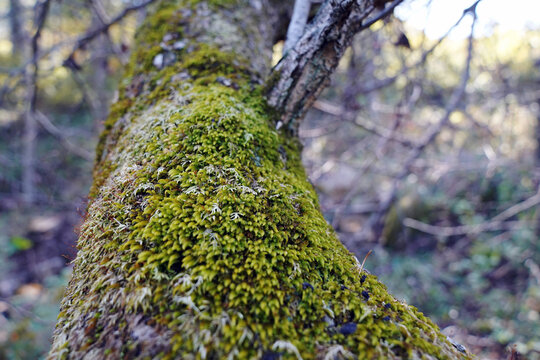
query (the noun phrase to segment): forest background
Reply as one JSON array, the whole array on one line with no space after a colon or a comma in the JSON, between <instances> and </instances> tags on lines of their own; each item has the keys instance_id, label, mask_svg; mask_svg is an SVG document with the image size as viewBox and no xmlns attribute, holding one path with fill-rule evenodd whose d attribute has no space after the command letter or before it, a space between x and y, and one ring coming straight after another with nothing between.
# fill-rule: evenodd
<instances>
[{"instance_id":1,"label":"forest background","mask_svg":"<svg viewBox=\"0 0 540 360\"><path fill-rule=\"evenodd\" d=\"M324 216L337 230L343 243L362 260L371 251L365 266L385 283L392 294L423 310L450 336L483 359L506 359L511 346L530 359L540 359L540 295L540 25L533 17L540 9L531 1L509 7L501 0L484 0L471 10L472 1L457 1L445 9L443 0L408 0L398 7L396 15L359 34L334 75L331 84L303 122L300 135L304 144L304 163L321 200ZM94 147L128 56L135 30L151 1L89 0L56 1L4 0L0 2L0 359L37 359L48 351L62 293L70 274L70 261L76 256L76 230L85 212L85 200L91 181ZM276 62L282 54L282 42L275 45ZM497 9L505 14L496 18Z\"/></svg>"}]
</instances>

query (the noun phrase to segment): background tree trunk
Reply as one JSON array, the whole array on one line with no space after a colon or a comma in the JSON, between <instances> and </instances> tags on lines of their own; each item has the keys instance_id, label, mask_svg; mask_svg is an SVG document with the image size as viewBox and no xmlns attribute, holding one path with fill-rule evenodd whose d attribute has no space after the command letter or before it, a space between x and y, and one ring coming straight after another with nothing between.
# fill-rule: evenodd
<instances>
[{"instance_id":1,"label":"background tree trunk","mask_svg":"<svg viewBox=\"0 0 540 360\"><path fill-rule=\"evenodd\" d=\"M62 304L50 358L262 358L266 359L289 358L465 358L428 319L412 307L393 299L375 277L362 270L356 259L343 247L320 213L316 195L302 168L299 140L286 130L275 130L280 115L268 108L263 96L263 79L268 72L278 8L263 1L162 1L153 10L137 34L137 43L121 87L119 101L113 105L99 145L87 217L81 229L74 272Z\"/></svg>"},{"instance_id":2,"label":"background tree trunk","mask_svg":"<svg viewBox=\"0 0 540 360\"><path fill-rule=\"evenodd\" d=\"M25 43L25 39L23 23L23 9L20 0L10 0L9 22L10 26L10 35L12 46L12 52L13 56L19 60L19 58L22 54Z\"/></svg>"}]
</instances>

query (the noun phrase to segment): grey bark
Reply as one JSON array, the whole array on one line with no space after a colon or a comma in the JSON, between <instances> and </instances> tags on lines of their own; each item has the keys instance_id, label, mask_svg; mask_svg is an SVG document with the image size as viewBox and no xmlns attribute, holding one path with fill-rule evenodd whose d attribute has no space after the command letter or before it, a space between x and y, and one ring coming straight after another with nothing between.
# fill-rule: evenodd
<instances>
[{"instance_id":1,"label":"grey bark","mask_svg":"<svg viewBox=\"0 0 540 360\"><path fill-rule=\"evenodd\" d=\"M291 49L301 37L305 29L307 22L310 10L311 4L310 0L296 0L295 3L290 23L288 28L287 35L283 51L285 53Z\"/></svg>"}]
</instances>

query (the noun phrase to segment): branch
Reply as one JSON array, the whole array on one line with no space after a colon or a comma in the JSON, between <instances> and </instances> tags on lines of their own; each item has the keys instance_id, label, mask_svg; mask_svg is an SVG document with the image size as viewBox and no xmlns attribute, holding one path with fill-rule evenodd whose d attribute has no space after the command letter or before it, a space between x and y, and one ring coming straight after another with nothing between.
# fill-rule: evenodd
<instances>
[{"instance_id":1,"label":"branch","mask_svg":"<svg viewBox=\"0 0 540 360\"><path fill-rule=\"evenodd\" d=\"M90 4L93 8L96 19L103 25L111 22L111 20L107 13L107 12L101 0L89 0ZM104 34L113 52L118 58L123 65L127 62L126 55L118 45L112 40L108 31L107 30Z\"/></svg>"},{"instance_id":2,"label":"branch","mask_svg":"<svg viewBox=\"0 0 540 360\"><path fill-rule=\"evenodd\" d=\"M64 62L63 64L67 67L75 67L79 66L75 63L74 56L76 51L83 48L95 38L101 34L106 33L111 26L119 22L132 12L145 7L156 0L147 0L138 4L127 7L115 17L109 21L95 28L88 31L77 39L75 44L71 52Z\"/></svg>"},{"instance_id":3,"label":"branch","mask_svg":"<svg viewBox=\"0 0 540 360\"><path fill-rule=\"evenodd\" d=\"M372 92L380 89L390 85L396 81L399 78L407 73L411 70L417 68L425 63L430 55L435 51L438 47L450 34L462 21L466 16L472 7L464 10L460 18L429 48L423 52L420 58L417 62L410 66L406 66L402 68L400 72L393 76L372 82L371 84L364 85L359 88L358 92L363 94ZM479 1L472 5L475 6Z\"/></svg>"},{"instance_id":4,"label":"branch","mask_svg":"<svg viewBox=\"0 0 540 360\"><path fill-rule=\"evenodd\" d=\"M411 218L406 218L403 223L405 226L430 234L443 237L447 237L461 235L477 234L482 232L500 230L515 229L523 226L524 222L522 221L505 221L522 212L532 208L540 204L540 188L539 191L533 196L517 204L512 206L486 222L473 225L464 225L452 227L447 227L430 225Z\"/></svg>"},{"instance_id":5,"label":"branch","mask_svg":"<svg viewBox=\"0 0 540 360\"><path fill-rule=\"evenodd\" d=\"M87 45L102 33L107 33L107 32L111 26L119 22L132 12L140 9L154 2L156 0L147 0L139 4L130 6L129 6L108 22L96 28L90 30L76 39L72 39L55 44L49 48L44 50L40 50L39 54L35 58L33 57L19 67L15 68L5 68L0 66L0 72L8 74L0 91L0 106L2 105L5 95L13 91L19 83L19 80L11 85L9 83L12 79L23 74L29 66L33 65L46 56L70 44L74 43L72 50L68 57L64 60L62 65L77 71L80 66L74 61L75 52ZM55 64L52 69L56 68Z\"/></svg>"},{"instance_id":6,"label":"branch","mask_svg":"<svg viewBox=\"0 0 540 360\"><path fill-rule=\"evenodd\" d=\"M29 98L30 102L30 111L34 111L35 109L37 98L37 90L36 85L38 73L38 67L39 45L39 41L41 37L41 33L45 24L49 12L50 6L50 0L44 0L37 4L36 5L37 18L36 21L36 29L34 34L31 40L31 46L32 62L34 66L33 71L29 72L31 77L31 84L33 87L31 90L31 94Z\"/></svg>"},{"instance_id":7,"label":"branch","mask_svg":"<svg viewBox=\"0 0 540 360\"><path fill-rule=\"evenodd\" d=\"M0 301L6 304L7 304L7 306L12 308L15 312L19 313L22 317L26 317L31 318L33 322L34 321L41 324L41 325L50 326L49 322L37 315L33 312L22 306L16 305L12 302L11 302L9 298L5 297L0 297Z\"/></svg>"},{"instance_id":8,"label":"branch","mask_svg":"<svg viewBox=\"0 0 540 360\"><path fill-rule=\"evenodd\" d=\"M352 124L362 129L386 140L398 143L409 148L414 148L417 146L416 142L412 141L401 135L383 127L375 124L367 120L363 120L353 112L348 112L341 107L323 100L316 100L313 105L313 108L342 120L348 121ZM312 135L307 137L313 137Z\"/></svg>"},{"instance_id":9,"label":"branch","mask_svg":"<svg viewBox=\"0 0 540 360\"><path fill-rule=\"evenodd\" d=\"M283 51L284 53L290 50L297 42L301 37L304 31L308 18L311 4L310 0L296 0L295 3L290 23L288 28L287 35Z\"/></svg>"},{"instance_id":10,"label":"branch","mask_svg":"<svg viewBox=\"0 0 540 360\"><path fill-rule=\"evenodd\" d=\"M362 22L368 18L376 9L371 1L343 0L327 0L321 6L315 18L298 41L284 56L272 71L267 86L267 102L278 111L282 116L276 127L287 124L293 131L297 131L298 123L323 89L327 84L330 76L337 66L340 59L351 42L354 35L390 13L393 8L404 0L394 0L390 5L364 24Z\"/></svg>"},{"instance_id":11,"label":"branch","mask_svg":"<svg viewBox=\"0 0 540 360\"><path fill-rule=\"evenodd\" d=\"M442 237L444 238L454 236L473 235L488 231L513 230L524 228L523 227L528 223L523 221L493 221L472 225L462 225L453 227L439 226L432 225L410 218L405 218L403 222L404 226L432 235ZM535 222L527 222L532 226L536 226Z\"/></svg>"},{"instance_id":12,"label":"branch","mask_svg":"<svg viewBox=\"0 0 540 360\"><path fill-rule=\"evenodd\" d=\"M357 32L361 31L368 28L372 25L388 16L392 14L394 9L403 1L394 1L388 6L381 11L375 16L374 17L369 19L363 24L358 28Z\"/></svg>"},{"instance_id":13,"label":"branch","mask_svg":"<svg viewBox=\"0 0 540 360\"><path fill-rule=\"evenodd\" d=\"M94 160L93 154L81 147L72 143L64 133L54 125L48 117L37 110L35 118L45 130L60 141L65 148L81 158L90 162Z\"/></svg>"}]
</instances>

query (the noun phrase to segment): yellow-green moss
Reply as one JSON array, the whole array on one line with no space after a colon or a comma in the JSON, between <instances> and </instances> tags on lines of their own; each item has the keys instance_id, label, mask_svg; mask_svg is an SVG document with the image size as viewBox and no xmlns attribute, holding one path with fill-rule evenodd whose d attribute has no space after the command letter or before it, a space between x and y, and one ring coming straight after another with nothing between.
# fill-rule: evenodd
<instances>
[{"instance_id":1,"label":"yellow-green moss","mask_svg":"<svg viewBox=\"0 0 540 360\"><path fill-rule=\"evenodd\" d=\"M238 6L242 4L242 0L211 0L207 1L208 5L212 8L219 8L221 7L226 8L230 8L236 6ZM193 6L201 2L201 0L188 0L188 4L192 5Z\"/></svg>"},{"instance_id":2,"label":"yellow-green moss","mask_svg":"<svg viewBox=\"0 0 540 360\"><path fill-rule=\"evenodd\" d=\"M173 34L177 39L182 38L184 26L189 23L189 18L183 17L179 9L179 1L159 1L151 15L145 21L137 31L135 38L136 46L131 56L131 60L126 70L126 80L135 74L147 71L152 68L152 62L155 56L163 51L160 45L166 34Z\"/></svg>"}]
</instances>

